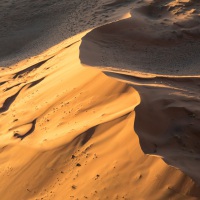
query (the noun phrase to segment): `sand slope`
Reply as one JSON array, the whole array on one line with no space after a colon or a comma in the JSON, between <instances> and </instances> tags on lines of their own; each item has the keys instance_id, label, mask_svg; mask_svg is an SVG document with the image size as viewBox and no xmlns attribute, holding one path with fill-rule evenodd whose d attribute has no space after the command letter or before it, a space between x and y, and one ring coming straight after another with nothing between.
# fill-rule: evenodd
<instances>
[{"instance_id":1,"label":"sand slope","mask_svg":"<svg viewBox=\"0 0 200 200\"><path fill-rule=\"evenodd\" d=\"M13 199L16 195L21 199L121 199L167 199L171 198L178 199L196 199L199 194L199 190L197 186L192 180L177 169L167 166L161 159L145 155L141 150L137 136L133 130L134 118L134 107L140 103L140 98L138 92L127 85L107 77L98 70L81 66L78 56L80 42L73 43L71 46L62 50L54 56L36 64L37 57L33 59L36 66L33 70L28 64L25 71L24 66L19 64L17 68L3 70L1 90L2 97L1 118L1 187L0 192L3 199Z\"/></svg>"},{"instance_id":2,"label":"sand slope","mask_svg":"<svg viewBox=\"0 0 200 200\"><path fill-rule=\"evenodd\" d=\"M61 0L59 2L55 0L47 0L49 1L39 0L35 1L29 0L11 0L13 1L2 0L0 7L0 18L1 22L0 33L1 36L0 41L1 45L0 48L0 66L8 66L13 65L21 60L28 59L33 56L41 54L41 53L67 39L85 31L112 22L121 18L128 12L130 8L135 2L128 0L119 1L113 0L75 0L71 1Z\"/></svg>"},{"instance_id":3,"label":"sand slope","mask_svg":"<svg viewBox=\"0 0 200 200\"><path fill-rule=\"evenodd\" d=\"M178 79L173 77L160 77L154 73L148 73L149 79L142 73L143 78L137 78L133 70L122 69L117 64L122 62L125 67L130 65L120 58L127 58L115 49L117 43L111 39L127 38L126 34L122 35L113 30L113 23L93 30L88 29L117 20L116 30L123 30L120 24L131 15L126 11L131 4L138 8L141 4L136 1L106 1L82 2L78 8L79 0L68 4L63 1L59 3L49 1L42 6L43 15L38 13L38 6L42 2L32 5L22 1L19 5L24 5L22 11L29 5L30 13L34 7L37 12L32 16L26 15L27 19L19 19L17 27L25 32L30 29L22 26L24 21L31 25L35 19L36 27L44 30L43 34L37 29L32 30L34 34L42 34L35 38L28 32L29 43L11 36L12 40L6 36L8 41L17 49L24 42L25 46L18 51L9 46L4 45L5 51L0 52L2 66L10 66L0 68L0 125L1 129L0 136L0 195L2 200L20 199L24 200L85 199L100 200L125 199L129 200L138 199L186 199L199 199L200 195L198 168L199 159L198 144L198 78L188 78ZM76 9L74 18L69 18L74 22L70 24L66 32L64 24L66 7L68 7L70 13ZM100 67L104 70L110 71L109 75L134 85L135 88L107 76L94 67ZM171 126L171 116L182 117ZM99 57L103 52L109 55L99 63ZM124 41L126 51L125 54L130 55L128 44ZM52 22L51 27L47 24L41 25L46 19ZM192 92L191 96L185 96L192 85ZM63 35L66 40L62 41L62 30L67 33ZM191 131L193 133L186 140L183 135L189 135ZM19 11L9 14L19 16ZM94 23L87 26L89 18ZM105 69L108 63L112 70ZM188 97L193 102L192 106L188 101ZM88 11L88 6L92 7L92 12ZM123 33L132 34L127 29ZM17 30L9 31L15 35ZM4 16L5 23L10 21ZM167 127L171 127L170 131L166 132ZM54 17L50 15L57 12ZM79 14L83 9L83 15ZM87 15L87 19L81 19ZM178 127L184 127L184 131ZM10 5L15 5L15 1ZM188 123L192 123L191 128ZM111 44L115 44L114 48Z\"/></svg>"},{"instance_id":4,"label":"sand slope","mask_svg":"<svg viewBox=\"0 0 200 200\"><path fill-rule=\"evenodd\" d=\"M140 140L141 147L145 153L152 155L160 155L169 164L178 167L189 175L200 184L199 167L200 169L199 142L199 85L200 81L199 76L199 37L198 33L199 29L199 1L145 1L137 4L131 11L132 18L123 20L97 28L89 33L82 39L82 43L80 49L80 58L82 63L103 70L106 74L119 80L131 84L139 93L141 97L141 104L136 108L137 118L136 116L135 128ZM92 54L92 59L89 59L89 54Z\"/></svg>"},{"instance_id":5,"label":"sand slope","mask_svg":"<svg viewBox=\"0 0 200 200\"><path fill-rule=\"evenodd\" d=\"M142 74L160 75L189 76L200 76L199 61L199 48L200 50L199 35L200 26L199 9L200 5L198 1L183 1L163 0L161 1L141 1L133 6L130 13L133 17L97 28L91 32L83 39L83 43L81 49L85 49L81 53L80 57L83 63L93 66L102 66L117 71L121 72L122 70L128 72L133 71ZM88 59L87 53L91 48L95 48L96 50L91 52L93 58L92 60ZM95 57L95 62L93 62Z\"/></svg>"}]
</instances>

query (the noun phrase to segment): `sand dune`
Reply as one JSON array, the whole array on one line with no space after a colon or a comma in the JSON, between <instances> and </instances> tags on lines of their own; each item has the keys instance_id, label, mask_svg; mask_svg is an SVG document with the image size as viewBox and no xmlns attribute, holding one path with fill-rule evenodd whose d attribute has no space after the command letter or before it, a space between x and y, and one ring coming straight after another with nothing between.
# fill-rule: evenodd
<instances>
[{"instance_id":1,"label":"sand dune","mask_svg":"<svg viewBox=\"0 0 200 200\"><path fill-rule=\"evenodd\" d=\"M0 55L1 59L0 96L0 161L0 195L2 200L22 199L23 200L78 199L105 200L124 199L131 200L196 199L200 199L199 154L199 103L198 36L198 1L124 1L120 0L84 1L46 1L27 1L13 2L3 1L0 8L3 27L0 31L1 39ZM178 35L173 35L174 28ZM184 35L178 36L179 31Z\"/></svg>"},{"instance_id":2,"label":"sand dune","mask_svg":"<svg viewBox=\"0 0 200 200\"><path fill-rule=\"evenodd\" d=\"M112 22L121 18L128 13L129 9L135 3L129 0L118 1L112 0L83 0L85 1L77 0L70 1L60 0L59 2L55 0L47 0L49 1L39 0L35 1L29 0L14 0L10 1L6 0L2 0L0 7L0 17L1 21L0 34L1 35L0 42L1 43L0 50L0 66L8 66L13 65L25 59L29 59L34 56L42 53L53 46L57 45L65 40L77 35L78 34L96 27Z\"/></svg>"},{"instance_id":3,"label":"sand dune","mask_svg":"<svg viewBox=\"0 0 200 200\"><path fill-rule=\"evenodd\" d=\"M123 20L97 28L89 33L84 37L82 45L80 49L85 49L81 52L80 57L83 63L93 66L102 66L111 70L119 71L120 73L124 71L128 73L133 71L142 74L147 74L160 76L164 75L179 76L200 76L199 63L200 61L198 56L200 47L199 40L200 21L199 16L199 3L192 3L192 1L178 3L180 1L168 1L152 1L152 3L140 3L131 10L131 18ZM93 59L88 59L88 51L91 54ZM97 51L89 51L94 47Z\"/></svg>"}]
</instances>

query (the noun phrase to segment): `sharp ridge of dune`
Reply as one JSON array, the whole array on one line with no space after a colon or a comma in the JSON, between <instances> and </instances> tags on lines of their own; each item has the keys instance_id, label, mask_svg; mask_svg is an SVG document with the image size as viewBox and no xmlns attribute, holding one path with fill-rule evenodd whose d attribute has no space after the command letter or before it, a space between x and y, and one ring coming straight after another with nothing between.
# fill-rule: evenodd
<instances>
[{"instance_id":1,"label":"sharp ridge of dune","mask_svg":"<svg viewBox=\"0 0 200 200\"><path fill-rule=\"evenodd\" d=\"M199 117L199 88L200 82L198 65L200 62L197 55L199 47L199 38L196 34L200 28L199 11L193 8L200 6L198 2L194 1L149 1L149 2L139 5L132 9L130 18L99 27L86 34L82 39L82 43L80 47L80 59L83 64L102 70L105 74L130 85L138 91L141 97L141 103L136 109L136 120L134 125L140 140L140 144L143 151L149 155L161 156L165 162L181 170L192 177L198 183L200 183L200 178L198 174L199 163L198 134L199 127L198 123ZM89 54L92 55L92 59L88 59ZM91 49L96 49L96 51L91 51ZM168 145L173 146L168 149ZM176 152L174 156L172 151ZM197 31L196 33L193 28Z\"/></svg>"},{"instance_id":2,"label":"sharp ridge of dune","mask_svg":"<svg viewBox=\"0 0 200 200\"><path fill-rule=\"evenodd\" d=\"M138 74L138 76L174 76L191 77L189 76L199 77L199 69L198 65L199 61L198 55L199 43L199 37L195 37L195 32L190 34L185 33L184 25L189 32L191 29L190 25L196 28L197 34L200 29L200 22L198 8L193 12L188 12L192 7L199 6L199 2L159 1L146 1L136 4L131 11L131 18L126 19L99 27L89 33L84 37L80 49L85 49L80 53L80 58L84 64L90 65L96 67L100 67L106 70L112 70L121 71L121 72ZM91 52L93 59L88 59L88 54L91 48L96 48L97 50ZM174 6L179 10L177 14L173 9L169 9ZM159 16L150 18L154 14ZM182 23L181 27L176 25L176 24ZM152 9L160 11L155 13Z\"/></svg>"},{"instance_id":3,"label":"sharp ridge of dune","mask_svg":"<svg viewBox=\"0 0 200 200\"><path fill-rule=\"evenodd\" d=\"M1 68L0 86L2 111L0 115L0 125L1 129L0 138L0 158L2 162L0 169L1 184L0 191L3 200L11 200L17 196L21 199L89 199L176 199L195 200L200 197L199 183L200 179L198 172L199 166L198 132L200 128L198 124L199 116L199 98L198 94L199 80L199 74L192 70L188 75L174 69L165 75L165 67L156 73L157 68L150 69L145 64L142 69L128 59L132 52L129 48L132 41L136 35L132 34L136 29L129 28L129 22L134 24L139 18L144 25L152 24L154 30L161 17L173 19L169 12L175 16L176 21L172 27L184 28L183 32L187 42L196 32L189 32L191 23L179 20L184 16L179 15L181 6L185 5L183 14L193 15L195 11L187 9L193 6L196 1L135 1L109 0L91 2L92 13L85 10L89 1L81 3L76 10L83 9L83 14L80 19L75 17L77 13L72 14L76 22L69 26L65 34L59 37L65 26L60 18L51 19L53 23L62 24L51 29L45 26L49 32L56 35L46 35L46 40L41 42L42 37L31 42L17 53L12 55L1 62L3 66L12 65L6 68ZM180 44L183 40L178 37L161 38L158 32L156 44L161 48ZM82 16L90 17L90 13L95 24L80 25L80 29L74 30L77 24L81 23ZM141 43L150 47L155 39L150 30L149 38L141 34ZM51 3L43 5L45 13L49 13L46 6L54 10ZM62 10L65 4L62 0L57 6ZM134 6L131 12L126 12L130 4ZM69 3L73 8L79 1ZM196 22L191 27L196 28ZM146 60L140 58L141 63ZM96 19L99 14L102 18ZM62 28L56 33L58 27ZM157 16L154 11L159 11Z\"/></svg>"},{"instance_id":4,"label":"sharp ridge of dune","mask_svg":"<svg viewBox=\"0 0 200 200\"><path fill-rule=\"evenodd\" d=\"M116 2L114 7L105 0L101 1L96 0L92 2L89 0L80 2L79 0L76 0L72 2L67 2L63 1L58 3L52 1L48 3L46 2L39 2L43 6L37 5L37 2L27 1L23 1L19 2L15 0L12 3L4 2L0 8L1 13L0 17L2 20L2 28L0 28L0 32L2 36L1 42L3 47L0 51L0 66L10 66L23 60L29 59L36 55L43 54L43 52L52 47L64 42L67 37L68 42L78 35L86 31L110 22L116 21L127 13L130 6L134 5L134 2L127 0L122 1L124 2ZM14 12L7 13L12 7ZM20 35L24 35L24 39L21 39ZM26 16L27 17L23 17L22 13ZM12 21L12 16L15 19ZM16 6L16 10L14 10Z\"/></svg>"}]
</instances>

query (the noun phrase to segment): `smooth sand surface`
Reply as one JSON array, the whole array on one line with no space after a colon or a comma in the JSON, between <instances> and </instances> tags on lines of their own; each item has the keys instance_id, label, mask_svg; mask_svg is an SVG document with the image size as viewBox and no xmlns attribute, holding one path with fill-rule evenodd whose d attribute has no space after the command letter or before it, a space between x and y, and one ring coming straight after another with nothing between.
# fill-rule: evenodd
<instances>
[{"instance_id":1,"label":"smooth sand surface","mask_svg":"<svg viewBox=\"0 0 200 200\"><path fill-rule=\"evenodd\" d=\"M21 199L40 200L68 199L113 200L121 199L132 200L166 200L170 199L189 200L198 200L200 196L199 118L200 114L199 107L198 48L198 34L185 35L179 39L164 34L167 38L163 38L161 32L155 30L163 15L176 23L181 24L178 20L195 15L188 26L187 31L192 31L194 27L198 27L198 1L124 1L120 0L84 1L77 0L72 2L62 1L20 1L17 5L17 1L2 1L1 6L1 17L6 28L0 30L2 44L0 48L1 65L0 74L0 162L0 199L5 200ZM186 60L179 58L186 52L190 53L188 57L183 56ZM166 26L166 29L171 31L172 27ZM177 18L175 11L181 14ZM190 27L194 20L195 26ZM147 52L143 51L148 45ZM174 48L173 54L170 48ZM188 65L188 74L186 69ZM154 55L158 56L157 60Z\"/></svg>"},{"instance_id":2,"label":"smooth sand surface","mask_svg":"<svg viewBox=\"0 0 200 200\"><path fill-rule=\"evenodd\" d=\"M199 38L200 22L199 9L200 3L197 1L152 1L148 3L141 2L131 10L131 17L127 19L122 20L97 28L86 35L83 39L80 49L80 58L82 63L101 69L108 75L133 86L139 92L141 99L141 104L136 109L137 116L134 126L139 137L141 147L146 154L161 156L167 163L180 169L190 176L200 184L200 176L199 171L200 167L199 142L200 137L199 133L200 127L199 123L200 115L199 103L200 79L199 54L200 42ZM88 59L89 51L92 55L92 59ZM91 49L96 49L96 51L91 51Z\"/></svg>"}]
</instances>

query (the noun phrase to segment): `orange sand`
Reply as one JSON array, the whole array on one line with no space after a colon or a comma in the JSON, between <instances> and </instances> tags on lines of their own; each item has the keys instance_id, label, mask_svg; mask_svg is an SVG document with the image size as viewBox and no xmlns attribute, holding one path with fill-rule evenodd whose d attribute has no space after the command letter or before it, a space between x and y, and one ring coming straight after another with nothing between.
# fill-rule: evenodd
<instances>
[{"instance_id":1,"label":"orange sand","mask_svg":"<svg viewBox=\"0 0 200 200\"><path fill-rule=\"evenodd\" d=\"M199 154L199 75L197 66L198 58L192 50L197 49L199 38L192 34L186 32L198 28L198 1L163 1L164 7L157 1L136 1L132 2L119 0L86 1L62 2L53 1L32 3L21 0L19 4L4 1L1 8L4 27L15 22L16 26L0 29L2 44L0 52L1 61L0 94L0 162L0 199L5 200L21 199L40 200L68 199L113 200L117 199L138 200L166 200L164 199L196 200L200 199ZM174 28L166 24L166 29L154 34L156 23L161 23L164 18L169 19L180 27L188 25L180 30L185 34L181 40L173 37L164 30L170 31ZM159 51L178 60L168 60L164 57L154 58L152 52L155 44ZM185 62L179 58L179 49L182 44L185 48L180 49L184 54L188 48L190 53ZM194 59L187 74L186 68L181 71L179 67ZM170 53L170 45L174 46L174 55ZM190 26L190 21L184 21L185 17L191 20L195 25ZM170 42L163 36L163 32L170 38ZM10 15L4 15L6 11L10 11ZM142 52L148 46L146 54ZM172 68L165 69L172 63ZM21 12L26 18L20 17ZM29 8L29 13L23 12ZM159 68L158 63L163 65ZM141 29L146 27L146 31Z\"/></svg>"}]
</instances>

